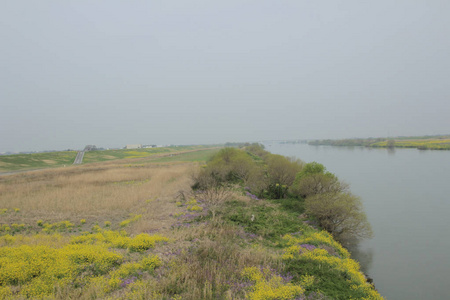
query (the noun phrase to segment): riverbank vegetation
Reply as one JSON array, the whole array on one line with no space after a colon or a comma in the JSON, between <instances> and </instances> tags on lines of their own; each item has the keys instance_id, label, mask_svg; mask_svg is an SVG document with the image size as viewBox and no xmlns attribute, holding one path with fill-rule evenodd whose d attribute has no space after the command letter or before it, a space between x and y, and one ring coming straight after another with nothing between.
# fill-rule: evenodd
<instances>
[{"instance_id":1,"label":"riverbank vegetation","mask_svg":"<svg viewBox=\"0 0 450 300\"><path fill-rule=\"evenodd\" d=\"M361 146L368 147L391 148L416 148L420 150L450 150L450 135L438 135L436 136L426 136L406 137L384 138L368 138L364 139L360 138L335 140L320 140L310 141L308 145L319 145L342 146Z\"/></svg>"},{"instance_id":2,"label":"riverbank vegetation","mask_svg":"<svg viewBox=\"0 0 450 300\"><path fill-rule=\"evenodd\" d=\"M251 145L243 149L228 148L181 154L179 157L137 158L9 175L0 177L0 299L94 299L98 298L121 299L372 299L382 299L360 271L359 266L335 238L343 238L342 230L348 226L358 229L354 224L334 223L335 229L323 220L340 220L335 214L322 219L311 202L333 203L339 207L349 207L349 203L362 213L346 186L319 164L306 164L301 161L271 154L258 145ZM309 190L305 196L302 183L314 175L319 185L329 187ZM349 198L335 200L332 196ZM347 218L359 219L351 214Z\"/></svg>"}]
</instances>

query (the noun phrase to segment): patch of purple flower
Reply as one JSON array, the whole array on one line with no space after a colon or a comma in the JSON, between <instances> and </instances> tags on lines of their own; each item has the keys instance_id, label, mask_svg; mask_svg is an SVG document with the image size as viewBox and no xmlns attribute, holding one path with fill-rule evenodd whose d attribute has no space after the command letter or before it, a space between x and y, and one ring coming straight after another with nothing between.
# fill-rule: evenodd
<instances>
[{"instance_id":1,"label":"patch of purple flower","mask_svg":"<svg viewBox=\"0 0 450 300\"><path fill-rule=\"evenodd\" d=\"M255 195L251 194L250 192L246 191L246 195L250 197L254 200L259 200L259 198Z\"/></svg>"},{"instance_id":2,"label":"patch of purple flower","mask_svg":"<svg viewBox=\"0 0 450 300\"><path fill-rule=\"evenodd\" d=\"M251 239L255 239L259 236L257 234L251 233L247 233L247 237Z\"/></svg>"},{"instance_id":3,"label":"patch of purple flower","mask_svg":"<svg viewBox=\"0 0 450 300\"><path fill-rule=\"evenodd\" d=\"M301 248L306 250L311 251L317 248L316 247L316 246L309 244L301 244L300 246Z\"/></svg>"},{"instance_id":4,"label":"patch of purple flower","mask_svg":"<svg viewBox=\"0 0 450 300\"><path fill-rule=\"evenodd\" d=\"M182 252L182 250L180 249L175 250L177 251L171 251L163 253L163 255L172 256L177 256L181 254Z\"/></svg>"},{"instance_id":5,"label":"patch of purple flower","mask_svg":"<svg viewBox=\"0 0 450 300\"><path fill-rule=\"evenodd\" d=\"M318 223L314 221L310 220L305 220L307 221L303 221L303 223L313 227L314 228L316 228L317 230Z\"/></svg>"},{"instance_id":6,"label":"patch of purple flower","mask_svg":"<svg viewBox=\"0 0 450 300\"><path fill-rule=\"evenodd\" d=\"M259 236L253 233L241 232L240 232L236 235L241 239L246 240L250 239L251 240L255 239Z\"/></svg>"},{"instance_id":7,"label":"patch of purple flower","mask_svg":"<svg viewBox=\"0 0 450 300\"><path fill-rule=\"evenodd\" d=\"M288 273L289 274L284 275L280 275L281 279L282 278L285 283L289 283L293 278L293 276L292 275Z\"/></svg>"},{"instance_id":8,"label":"patch of purple flower","mask_svg":"<svg viewBox=\"0 0 450 300\"><path fill-rule=\"evenodd\" d=\"M193 224L189 223L183 223L179 222L174 224L173 223L172 228L174 228L189 227Z\"/></svg>"},{"instance_id":9,"label":"patch of purple flower","mask_svg":"<svg viewBox=\"0 0 450 300\"><path fill-rule=\"evenodd\" d=\"M230 286L231 290L235 293L241 292L242 291L253 285L253 283L249 282L241 282L227 281L226 284Z\"/></svg>"},{"instance_id":10,"label":"patch of purple flower","mask_svg":"<svg viewBox=\"0 0 450 300\"><path fill-rule=\"evenodd\" d=\"M123 279L120 285L121 288L123 288L130 284L135 282L137 278L137 277L134 276L126 279Z\"/></svg>"},{"instance_id":11,"label":"patch of purple flower","mask_svg":"<svg viewBox=\"0 0 450 300\"><path fill-rule=\"evenodd\" d=\"M180 219L191 220L201 216L203 215L199 213L195 213L193 214L188 214L182 215L178 218Z\"/></svg>"}]
</instances>

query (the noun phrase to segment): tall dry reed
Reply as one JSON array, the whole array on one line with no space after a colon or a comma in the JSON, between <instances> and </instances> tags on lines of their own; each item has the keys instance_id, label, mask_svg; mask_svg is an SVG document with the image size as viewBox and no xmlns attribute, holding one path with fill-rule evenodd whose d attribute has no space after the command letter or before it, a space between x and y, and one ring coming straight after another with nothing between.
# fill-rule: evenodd
<instances>
[{"instance_id":1,"label":"tall dry reed","mask_svg":"<svg viewBox=\"0 0 450 300\"><path fill-rule=\"evenodd\" d=\"M191 181L189 174L191 169L197 168L197 163L185 163L158 165L152 164L132 165L125 161L121 163L114 163L96 164L30 172L4 176L0 176L0 209L8 209L7 213L0 216L2 222L18 222L28 224L33 224L39 219L50 221L90 219L99 222L106 220L114 221L122 219L131 214L149 214L145 225L140 224L142 230L146 227L154 227L162 215L169 215L175 206L169 200L174 199L176 192L181 189L188 189ZM15 213L14 209L20 210Z\"/></svg>"}]
</instances>

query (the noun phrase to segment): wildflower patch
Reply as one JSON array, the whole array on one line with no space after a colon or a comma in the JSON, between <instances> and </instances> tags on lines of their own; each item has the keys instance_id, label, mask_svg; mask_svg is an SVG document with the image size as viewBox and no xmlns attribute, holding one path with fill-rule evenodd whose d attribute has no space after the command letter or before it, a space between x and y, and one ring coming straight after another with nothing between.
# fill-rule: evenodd
<instances>
[{"instance_id":1,"label":"wildflower patch","mask_svg":"<svg viewBox=\"0 0 450 300\"><path fill-rule=\"evenodd\" d=\"M105 247L90 245L68 245L62 248L57 249L46 246L36 246L22 245L18 247L4 247L0 248L0 286L21 286L20 294L26 297L40 297L51 294L54 286L65 285L73 281L76 276L89 269L97 272L104 273L114 266L120 264L123 259L121 255L110 251Z\"/></svg>"},{"instance_id":2,"label":"wildflower patch","mask_svg":"<svg viewBox=\"0 0 450 300\"><path fill-rule=\"evenodd\" d=\"M247 267L242 272L243 279L244 278L255 284L250 287L251 291L248 295L248 298L254 300L273 300L277 299L284 300L293 299L302 295L303 295L304 289L299 285L295 285L289 282L289 280L273 272L273 270L266 268L262 269L254 267Z\"/></svg>"},{"instance_id":3,"label":"wildflower patch","mask_svg":"<svg viewBox=\"0 0 450 300\"><path fill-rule=\"evenodd\" d=\"M130 224L131 223L135 222L141 219L142 217L142 215L141 214L137 215L131 214L133 215L129 215L132 217L123 221L119 224L121 226L119 227L124 227Z\"/></svg>"},{"instance_id":4,"label":"wildflower patch","mask_svg":"<svg viewBox=\"0 0 450 300\"><path fill-rule=\"evenodd\" d=\"M360 270L359 263L350 258L349 252L333 239L331 235L325 231L319 232L312 231L299 235L284 235L283 240L287 243L282 257L286 262L288 266L288 271L298 274L297 281L303 282L303 286L320 288L330 296L334 298L371 299L383 299L373 287L371 284L367 283L364 275ZM339 292L336 286L340 286L347 294L343 295L333 294ZM314 284L317 278L318 285ZM326 278L324 274L331 275Z\"/></svg>"},{"instance_id":5,"label":"wildflower patch","mask_svg":"<svg viewBox=\"0 0 450 300\"><path fill-rule=\"evenodd\" d=\"M106 275L92 278L90 284L92 287L96 287L100 289L102 296L115 290L126 287L139 281L144 271L151 272L156 268L159 267L162 263L158 256L154 255L149 255L151 256L146 257L137 263L128 262L123 264L119 267Z\"/></svg>"},{"instance_id":6,"label":"wildflower patch","mask_svg":"<svg viewBox=\"0 0 450 300\"><path fill-rule=\"evenodd\" d=\"M303 250L312 250L316 247L327 245L336 250L336 252L340 257L345 258L349 258L350 254L341 244L334 240L331 234L325 231L319 231L321 232L313 231L305 231L299 235L291 235L289 234L284 236L283 239L286 243L288 247L292 247L292 249L296 249L299 247L303 248ZM289 251L285 251L285 254L294 254L294 252ZM302 249L298 249L299 251Z\"/></svg>"},{"instance_id":7,"label":"wildflower patch","mask_svg":"<svg viewBox=\"0 0 450 300\"><path fill-rule=\"evenodd\" d=\"M74 226L74 224L69 221L60 221L62 222L50 223L46 223L42 224L43 229L41 230L46 233L60 232L69 231L73 230Z\"/></svg>"},{"instance_id":8,"label":"wildflower patch","mask_svg":"<svg viewBox=\"0 0 450 300\"><path fill-rule=\"evenodd\" d=\"M0 232L7 233L17 233L23 231L27 229L27 226L24 224L18 224L14 223L10 225L6 224L4 224L0 225Z\"/></svg>"},{"instance_id":9,"label":"wildflower patch","mask_svg":"<svg viewBox=\"0 0 450 300\"><path fill-rule=\"evenodd\" d=\"M40 234L31 236L7 235L0 237L0 261L0 299L11 295L13 290L23 297L32 298L41 298L53 295L56 287L64 287L74 282L79 286L101 286L104 294L131 284L145 272L151 272L162 264L161 260L156 255L148 255L143 257L137 262L125 262L123 256L110 248L122 248L137 252L142 252L153 247L159 242L167 242L167 238L157 235L140 234L134 237L128 237L125 232L110 231L106 230L100 232L87 234L71 238L70 242L59 234ZM65 240L65 244L60 247L52 247L51 243L56 240Z\"/></svg>"},{"instance_id":10,"label":"wildflower patch","mask_svg":"<svg viewBox=\"0 0 450 300\"><path fill-rule=\"evenodd\" d=\"M169 242L168 238L158 235L140 234L134 237L128 237L125 231L120 232L108 230L102 230L102 231L95 233L78 236L73 238L71 242L73 244L104 244L110 247L128 249L135 252L141 252L149 249L154 247L156 243L163 242Z\"/></svg>"}]
</instances>

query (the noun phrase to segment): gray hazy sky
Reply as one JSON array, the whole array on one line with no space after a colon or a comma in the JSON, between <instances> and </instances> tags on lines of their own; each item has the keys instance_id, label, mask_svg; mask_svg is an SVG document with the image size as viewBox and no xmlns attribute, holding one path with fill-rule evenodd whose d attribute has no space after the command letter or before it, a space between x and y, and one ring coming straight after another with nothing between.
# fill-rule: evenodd
<instances>
[{"instance_id":1,"label":"gray hazy sky","mask_svg":"<svg viewBox=\"0 0 450 300\"><path fill-rule=\"evenodd\" d=\"M153 144L186 144L302 138L333 138L435 134L450 133L450 0L306 1L227 0L92 1L32 1L2 0L0 7L0 152L53 149L78 149L89 143L105 147L117 147L132 143Z\"/></svg>"}]
</instances>

